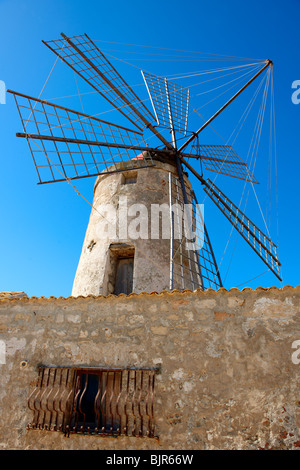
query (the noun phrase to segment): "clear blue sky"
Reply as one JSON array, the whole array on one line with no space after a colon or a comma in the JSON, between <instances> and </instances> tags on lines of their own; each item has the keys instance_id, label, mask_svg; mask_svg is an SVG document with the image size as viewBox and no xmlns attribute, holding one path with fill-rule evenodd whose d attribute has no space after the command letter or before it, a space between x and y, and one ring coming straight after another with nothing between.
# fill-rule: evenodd
<instances>
[{"instance_id":1,"label":"clear blue sky","mask_svg":"<svg viewBox=\"0 0 300 470\"><path fill-rule=\"evenodd\" d=\"M244 287L298 285L299 242L299 173L300 107L291 103L292 82L300 79L299 32L300 0L253 0L246 2L235 0L191 0L181 1L153 0L149 2L134 0L106 2L99 0L51 0L0 0L0 77L8 88L38 97L56 58L40 41L59 38L61 31L70 36L86 33L93 39L109 42L97 45L114 50L111 54L118 56L120 49L126 50L126 46L108 43L114 42L263 59L272 58L274 65L278 178L279 241L279 257L283 266L283 284L270 273L249 281L267 269L243 240L237 240L233 233L221 270L226 277L225 288L240 285ZM0 106L0 191L1 213L0 248L0 291L24 291L30 296L71 296L72 285L90 213L90 206L77 195L67 183L37 186L37 178L26 142L14 136L22 128L12 97L7 95L7 103ZM205 207L205 216L218 261L221 259L231 229L223 216L207 203ZM58 62L42 95L44 99L76 94L76 81L64 64ZM159 75L199 70L201 63L159 60L146 62L146 55L136 55L134 63ZM266 154L259 157L256 176L261 183L258 193L263 200L264 209L268 166L268 145L266 141ZM237 203L243 186L224 176L216 183ZM274 182L272 188L272 237L277 243L276 194ZM258 208L253 197L245 212L263 229ZM92 203L93 180L77 183L78 188ZM226 137L229 132L230 113L225 119L216 120L215 129ZM141 81L138 69L130 67L126 79L133 85ZM56 102L81 111L81 104L78 98ZM91 112L102 103L87 99L83 103L86 112ZM81 93L88 92L87 86L78 80ZM117 123L118 116L114 114L109 119ZM122 57L130 60L134 57L123 53Z\"/></svg>"}]
</instances>

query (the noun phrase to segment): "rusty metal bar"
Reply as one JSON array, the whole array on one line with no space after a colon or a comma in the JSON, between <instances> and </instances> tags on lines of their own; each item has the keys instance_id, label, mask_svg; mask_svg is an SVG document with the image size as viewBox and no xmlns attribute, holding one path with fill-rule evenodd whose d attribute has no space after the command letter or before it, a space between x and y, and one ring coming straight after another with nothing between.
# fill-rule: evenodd
<instances>
[{"instance_id":1,"label":"rusty metal bar","mask_svg":"<svg viewBox=\"0 0 300 470\"><path fill-rule=\"evenodd\" d=\"M68 436L74 433L112 436L125 435L154 437L154 377L158 369L149 368L141 369L130 368L126 369L89 368L41 366L36 384L28 399L28 406L33 414L32 422L26 426L30 429L61 431Z\"/></svg>"},{"instance_id":2,"label":"rusty metal bar","mask_svg":"<svg viewBox=\"0 0 300 470\"><path fill-rule=\"evenodd\" d=\"M120 435L121 433L121 421L122 419L121 414L119 409L119 405L122 393L123 374L123 372L124 372L123 370L119 373L121 374L120 379L120 388L118 396L116 402L116 412L118 416L118 424L117 434Z\"/></svg>"}]
</instances>

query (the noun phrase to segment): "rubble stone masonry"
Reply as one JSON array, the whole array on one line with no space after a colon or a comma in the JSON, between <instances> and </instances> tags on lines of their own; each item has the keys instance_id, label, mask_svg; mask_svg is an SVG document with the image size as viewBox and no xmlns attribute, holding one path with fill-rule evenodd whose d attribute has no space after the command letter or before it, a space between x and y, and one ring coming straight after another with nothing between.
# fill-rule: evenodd
<instances>
[{"instance_id":1,"label":"rubble stone masonry","mask_svg":"<svg viewBox=\"0 0 300 470\"><path fill-rule=\"evenodd\" d=\"M29 298L21 293L0 293L0 341L5 347L5 356L0 365L0 404L1 408L0 445L2 449L146 449L161 450L184 449L300 449L300 359L294 344L300 340L300 287L269 288L220 290L148 293L114 296L98 296L59 298ZM37 377L38 364L61 366L85 366L121 368L132 367L160 367L160 372L156 375L154 408L156 438L142 437L110 437L74 435L67 437L59 431L27 430L27 424L32 420L32 411L28 408L27 400Z\"/></svg>"}]
</instances>

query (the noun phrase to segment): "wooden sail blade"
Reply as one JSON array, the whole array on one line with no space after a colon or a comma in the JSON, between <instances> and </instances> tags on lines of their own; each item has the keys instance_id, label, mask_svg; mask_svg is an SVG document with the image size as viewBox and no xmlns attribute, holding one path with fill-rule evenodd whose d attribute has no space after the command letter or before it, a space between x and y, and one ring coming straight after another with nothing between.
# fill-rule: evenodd
<instances>
[{"instance_id":1,"label":"wooden sail blade","mask_svg":"<svg viewBox=\"0 0 300 470\"><path fill-rule=\"evenodd\" d=\"M164 78L142 71L143 77L150 97L155 114L158 125L174 130L186 135L189 101L189 89L178 85Z\"/></svg>"},{"instance_id":2,"label":"wooden sail blade","mask_svg":"<svg viewBox=\"0 0 300 470\"><path fill-rule=\"evenodd\" d=\"M100 50L86 34L72 37L68 37L62 34L62 39L42 42L62 59L68 65L113 106L118 109L121 113L141 130L155 120L153 116L144 104L138 97Z\"/></svg>"},{"instance_id":3,"label":"wooden sail blade","mask_svg":"<svg viewBox=\"0 0 300 470\"><path fill-rule=\"evenodd\" d=\"M246 165L235 151L232 146L226 145L201 145L198 144L191 146L198 154L207 170L252 182L258 183Z\"/></svg>"},{"instance_id":4,"label":"wooden sail blade","mask_svg":"<svg viewBox=\"0 0 300 470\"><path fill-rule=\"evenodd\" d=\"M212 248L204 221L203 208L198 205L195 195L191 188L185 185L183 190L180 180L170 173L169 175L170 213L171 232L170 255L170 289L189 289L194 290L198 288L205 289L211 288L216 289L222 287L222 283Z\"/></svg>"},{"instance_id":5,"label":"wooden sail blade","mask_svg":"<svg viewBox=\"0 0 300 470\"><path fill-rule=\"evenodd\" d=\"M152 159L141 133L90 116L64 107L9 90L14 96L22 123L24 132L16 135L27 139L40 182L44 183L62 181L66 179L75 179L98 175L104 172L109 173L140 168L153 165Z\"/></svg>"},{"instance_id":6,"label":"wooden sail blade","mask_svg":"<svg viewBox=\"0 0 300 470\"><path fill-rule=\"evenodd\" d=\"M206 193L217 206L234 227L275 275L281 281L280 272L280 263L277 256L277 248L275 244L241 211L239 209L219 188L209 180L207 180L204 186L204 190Z\"/></svg>"}]
</instances>

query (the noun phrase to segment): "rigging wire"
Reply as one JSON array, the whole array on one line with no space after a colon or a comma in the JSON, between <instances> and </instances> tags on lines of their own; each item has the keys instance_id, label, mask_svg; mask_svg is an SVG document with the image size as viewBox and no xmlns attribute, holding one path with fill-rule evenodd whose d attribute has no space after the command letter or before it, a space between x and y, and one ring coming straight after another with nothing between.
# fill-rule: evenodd
<instances>
[{"instance_id":1,"label":"rigging wire","mask_svg":"<svg viewBox=\"0 0 300 470\"><path fill-rule=\"evenodd\" d=\"M194 76L198 76L210 73L215 73L229 70L238 69L245 67L257 65L254 63L240 66L212 70L210 70L206 72L199 73L195 73L195 75L190 75L178 77L179 78L188 78ZM73 95L68 95L52 98L48 98L45 100L49 101L53 101L59 99L70 98L78 96L78 94L71 94ZM80 96L99 93L96 91L91 91L89 92L84 92L80 93ZM136 84L130 85L131 88L145 86L144 82ZM206 81L191 85L190 84L189 88L205 83L206 83ZM211 81L219 79L227 75L223 75L223 76L218 77L211 79L212 80ZM126 87L123 85L118 87L119 90ZM163 78L172 78L172 76L170 75ZM238 73L238 71L234 72L231 73ZM173 78L174 81L177 78ZM112 108L113 111L116 108ZM208 82L211 80L206 80ZM133 64L128 64L131 65Z\"/></svg>"},{"instance_id":2,"label":"rigging wire","mask_svg":"<svg viewBox=\"0 0 300 470\"><path fill-rule=\"evenodd\" d=\"M101 48L101 52L105 52L106 55L110 55L107 53L126 53L131 54L148 56L165 57L171 57L177 60L182 59L200 60L207 61L211 61L207 57L203 57L199 58L199 55L194 57L189 55L166 54L150 52L140 52L132 50L128 50L112 49ZM240 58L233 56L229 56L228 59L220 58L223 56L218 56L213 60L220 61L225 61L240 60ZM245 58L242 60L254 60L257 62L264 62L264 59L255 59ZM194 53L195 54L202 54L195 51L194 52L190 52L190 54ZM135 60L143 60L142 58L132 59Z\"/></svg>"},{"instance_id":3,"label":"rigging wire","mask_svg":"<svg viewBox=\"0 0 300 470\"><path fill-rule=\"evenodd\" d=\"M103 112L99 113L92 114L91 117L94 117L109 113L116 110L119 110L128 106L129 105L125 104L116 108L112 108ZM76 86L78 91L78 95L70 95L73 96L77 96L79 95L81 103L82 109L83 107L81 96L84 94L79 93L78 83L75 74ZM233 88L234 87L230 87L230 88L226 90L215 98L207 103L200 107L204 107L207 104ZM253 69L252 69L244 74L240 77L237 77L240 79L244 77L244 76L254 72L257 68ZM148 98L138 101L145 102L150 100L149 96ZM230 81L220 86L225 86L232 82L233 81ZM51 126L51 129L55 128L60 126ZM240 81L236 84L234 86L240 83L243 80L238 80ZM73 120L70 122L75 122L78 120ZM135 86L139 86L143 84L137 84L139 85L135 85ZM93 93L98 93L96 92L90 92ZM192 96L196 96L198 95L194 95ZM51 99L54 100L54 98Z\"/></svg>"},{"instance_id":4,"label":"rigging wire","mask_svg":"<svg viewBox=\"0 0 300 470\"><path fill-rule=\"evenodd\" d=\"M270 69L266 75L267 76L264 92L262 101L259 113L257 123L259 122L259 126L257 126L256 139L256 143L258 139L258 144L257 144L254 162L253 169L254 170L258 152L258 147L260 139L263 122L266 104L266 99L268 91L270 75ZM226 274L224 278L224 282L226 280L231 264L236 247L237 246L238 236L236 236L235 246L234 246L229 263ZM252 188L255 194L257 202L259 206L263 219L269 235L269 231L262 213L260 204L258 199L252 182L250 181L252 185ZM250 191L250 187L249 186L247 196L244 207L244 211L245 211L247 204ZM244 194L246 187L247 182L246 181L243 191L239 207L241 205ZM251 157L253 158L254 154L254 149ZM231 238L232 229L230 236Z\"/></svg>"},{"instance_id":5,"label":"rigging wire","mask_svg":"<svg viewBox=\"0 0 300 470\"><path fill-rule=\"evenodd\" d=\"M237 125L226 142L226 144L228 144L231 138L237 129L242 119L243 119L240 128L235 137L235 138L232 143L234 143L244 124L254 103L263 84L263 83L266 79L266 74L262 79L259 85L253 95ZM220 262L218 265L218 272L220 272L220 266L222 265L225 255L226 252L228 248L231 237L233 232L234 226L232 226L231 229L229 237L226 245ZM243 191L238 208L240 208L242 201L247 182L246 181L244 187ZM215 182L218 176L219 176L218 173L215 177L213 182ZM211 125L209 126L219 135ZM206 198L208 196L206 195L203 202L203 204ZM213 281L215 280L217 273L214 277ZM224 140L221 135L222 140L225 141ZM225 278L226 280L226 275Z\"/></svg>"},{"instance_id":6,"label":"rigging wire","mask_svg":"<svg viewBox=\"0 0 300 470\"><path fill-rule=\"evenodd\" d=\"M241 72L241 70L234 70L236 71L232 72L219 76L194 84L188 86L190 87L187 88L191 89L193 87L201 85L205 83L211 82L212 81L219 80L219 79L227 76L236 74ZM260 66L256 64L251 64L252 70L252 72L258 68Z\"/></svg>"},{"instance_id":7,"label":"rigging wire","mask_svg":"<svg viewBox=\"0 0 300 470\"><path fill-rule=\"evenodd\" d=\"M236 68L241 68L249 65L247 63L246 65L227 67L220 69L211 70L211 69L205 71L197 72L190 72L185 74L184 76L175 78L178 74L169 75L163 78L170 78L174 77L173 80L175 80L181 78L190 78L188 77L193 76L202 75L208 73L216 73L217 71L228 70ZM122 62L135 68L141 71L143 70L146 71L145 69L138 66L129 61L113 55L106 53L106 55L112 59L117 61ZM264 60L257 60L254 62L258 64L258 65L267 62ZM188 61L197 61L197 59L191 59ZM140 59L131 59L131 61L134 60L142 60ZM178 62L178 58L174 61ZM218 61L222 61L222 58L221 60L215 59ZM256 60L254 59L246 59L249 60ZM150 73L152 72L148 71L146 72ZM164 62L167 60L163 60Z\"/></svg>"},{"instance_id":8,"label":"rigging wire","mask_svg":"<svg viewBox=\"0 0 300 470\"><path fill-rule=\"evenodd\" d=\"M236 83L218 95L201 106L195 109L197 109L197 110L201 109L205 107L209 104L217 99L221 96L223 95L232 89L236 86L240 84L240 83L244 81L243 78ZM250 73L252 72L247 72Z\"/></svg>"},{"instance_id":9,"label":"rigging wire","mask_svg":"<svg viewBox=\"0 0 300 470\"><path fill-rule=\"evenodd\" d=\"M225 59L220 59L194 58L181 58L180 61L183 62L221 62L227 60ZM143 59L139 58L135 59L131 58L130 61L137 61L141 62L141 60L149 62L178 62L179 58L169 59ZM121 61L129 64L133 66L133 67L140 68L140 67L130 63L127 59L121 59L112 55L106 52L106 56L110 57L118 61ZM259 61L256 63L263 63L266 61Z\"/></svg>"},{"instance_id":10,"label":"rigging wire","mask_svg":"<svg viewBox=\"0 0 300 470\"><path fill-rule=\"evenodd\" d=\"M263 97L262 104L257 121L258 126L257 124L256 141L253 148L252 157L253 160L254 150L256 146L255 158L254 160L253 171L254 171L256 161L257 157L259 144L261 136L262 129L265 112L268 93L270 81L271 81L271 102L273 98L272 91L272 77L273 71L272 67L268 71L267 79ZM260 204L252 181L250 181L259 209L267 231L270 238L270 231L265 219L262 209ZM224 280L226 279L233 257L234 252L236 248L238 238L237 236L234 248L232 252L230 261ZM250 190L249 186L247 198L245 203L244 212L246 208ZM273 126L272 117L270 117L270 126ZM278 269L281 275L280 266L278 266ZM277 226L278 224L278 213L277 215ZM271 269L263 273L264 274ZM278 239L277 242L278 245ZM283 283L283 281L280 282Z\"/></svg>"},{"instance_id":11,"label":"rigging wire","mask_svg":"<svg viewBox=\"0 0 300 470\"><path fill-rule=\"evenodd\" d=\"M253 96L247 106L239 120L237 124L227 139L224 139L222 135L218 133L214 127L210 124L209 125L209 126L213 131L217 135L222 139L225 144L225 145L229 145L231 139L233 139L231 143L232 146L237 138L237 137L240 132L243 125L248 116L251 109L257 97L262 86L264 81L266 80L266 76L264 76L258 86L256 90L253 94ZM205 118L201 115L197 109L192 110L197 113L205 122ZM219 175L217 174L214 178L213 182L215 182ZM233 138L233 136L236 131L237 133L234 139ZM240 130L238 132L237 130L239 126L240 125ZM205 200L206 198L208 196L205 196ZM240 124L241 122L242 122L241 126ZM221 167L222 168L224 162Z\"/></svg>"},{"instance_id":12,"label":"rigging wire","mask_svg":"<svg viewBox=\"0 0 300 470\"><path fill-rule=\"evenodd\" d=\"M162 47L145 45L118 42L114 41L107 41L94 39L95 42L97 42L113 44L125 45L137 47L142 47L155 49L172 51L189 53L202 54L211 56L222 57L230 58L231 59L236 58L234 59L251 60L259 60L261 59L245 58L246 57L228 55L211 53L207 52L194 51L179 49Z\"/></svg>"},{"instance_id":13,"label":"rigging wire","mask_svg":"<svg viewBox=\"0 0 300 470\"><path fill-rule=\"evenodd\" d=\"M218 133L214 127L210 124L209 125L209 126L214 133L226 144L224 145L229 145L230 140L238 127L239 124L246 113L249 106L251 105L251 106L247 114L248 115L251 108L252 107L251 102L254 98L254 102L265 79L265 77L263 77L255 92L254 93L253 97L250 102L247 106L244 112L240 118L236 126L230 135L227 139L224 139L222 135ZM197 113L203 120L205 122L206 120L203 116L197 109L193 109L193 112ZM219 175L217 174L214 179L214 183L215 181ZM234 143L237 137L237 135L234 140L233 139L232 144ZM224 164L222 164L221 169L223 165Z\"/></svg>"},{"instance_id":14,"label":"rigging wire","mask_svg":"<svg viewBox=\"0 0 300 470\"><path fill-rule=\"evenodd\" d=\"M83 103L81 98L81 94L80 93L77 79L75 71L74 72L74 76L77 90L78 94L77 96L79 96L80 101L83 114L85 112L84 109Z\"/></svg>"},{"instance_id":15,"label":"rigging wire","mask_svg":"<svg viewBox=\"0 0 300 470\"><path fill-rule=\"evenodd\" d=\"M271 89L270 110L270 118L269 133L269 137L268 168L268 176L267 187L266 208L266 216L268 219L268 223L269 229L271 232L271 212L272 200L271 196L272 182L272 157L273 153L272 151L273 137L272 133L273 133L272 109L272 89ZM272 82L271 84L271 88L272 88Z\"/></svg>"},{"instance_id":16,"label":"rigging wire","mask_svg":"<svg viewBox=\"0 0 300 470\"><path fill-rule=\"evenodd\" d=\"M270 271L270 269L267 270L260 274L242 283L237 285L238 286L234 286L237 288L241 286L258 278L262 276Z\"/></svg>"},{"instance_id":17,"label":"rigging wire","mask_svg":"<svg viewBox=\"0 0 300 470\"><path fill-rule=\"evenodd\" d=\"M184 59L190 60L201 61L232 61L237 59L233 57L228 59L218 58L212 60L205 57L194 56L188 55L166 54L149 52L140 52L131 50L122 50L101 48L101 52L104 52L108 56L114 57L117 60L124 60L119 58L112 56L111 53L123 53L139 55L147 56L164 57L169 57L177 61ZM146 60L150 60L155 61L158 59L144 59L141 57L129 60L140 60L138 61ZM253 59L249 59L245 58L245 60L255 60L255 63L260 63L265 62L265 60Z\"/></svg>"},{"instance_id":18,"label":"rigging wire","mask_svg":"<svg viewBox=\"0 0 300 470\"><path fill-rule=\"evenodd\" d=\"M202 70L198 72L188 72L185 74L178 74L168 75L164 78L172 78L172 80L190 78L196 77L198 76L211 74L225 71L239 69L252 66L260 65L263 63L261 62L255 62L253 63L235 66L221 68L215 69Z\"/></svg>"},{"instance_id":19,"label":"rigging wire","mask_svg":"<svg viewBox=\"0 0 300 470\"><path fill-rule=\"evenodd\" d=\"M274 161L275 179L275 183L276 205L276 219L277 239L277 246L279 246L279 204L278 183L278 179L277 156L277 148L276 131L275 108L274 82L273 72L273 68L272 67L271 76L271 89L272 109L273 113L272 117L273 127L274 152ZM283 279L282 270L282 267L279 267L281 275L281 278ZM283 287L283 280L281 280L281 284Z\"/></svg>"},{"instance_id":20,"label":"rigging wire","mask_svg":"<svg viewBox=\"0 0 300 470\"><path fill-rule=\"evenodd\" d=\"M58 54L48 76L38 96L38 98L39 100L53 72L59 58L59 56ZM26 130L27 125L32 114L35 108L37 103L36 103L33 108L24 127ZM64 41L59 53L63 50L66 41Z\"/></svg>"},{"instance_id":21,"label":"rigging wire","mask_svg":"<svg viewBox=\"0 0 300 470\"><path fill-rule=\"evenodd\" d=\"M219 264L219 269L223 262L227 249L228 249L230 240L233 234L234 225L233 227L232 225L231 230L222 256L221 261ZM237 244L238 237L238 233L237 232L236 237L235 246L234 246L226 273L224 277L224 283L226 279L230 268L230 267L233 257L234 252ZM246 187L246 183L245 183L238 207L239 211L240 210ZM249 187L248 189L248 193L245 206L246 207L248 199L249 193Z\"/></svg>"},{"instance_id":22,"label":"rigging wire","mask_svg":"<svg viewBox=\"0 0 300 470\"><path fill-rule=\"evenodd\" d=\"M207 91L192 95L193 96L201 96L201 95L209 93L225 86L236 81L236 80L240 80L238 83L240 83L240 82L242 78L257 71L259 68L259 66L256 66L255 68L248 71L244 74L228 82L217 87L211 89ZM229 89L231 89L230 87ZM228 91L227 89L226 91Z\"/></svg>"},{"instance_id":23,"label":"rigging wire","mask_svg":"<svg viewBox=\"0 0 300 470\"><path fill-rule=\"evenodd\" d=\"M83 95L98 93L97 91L90 92L86 93L79 93L78 84L77 80L76 80L76 84L78 92L76 95L71 95L60 97L52 98L48 98L47 101L53 101L59 99L68 98L72 97L79 96L80 98L82 108L83 110L83 105L82 103L81 96L85 96ZM206 106L208 104L224 94L225 93L230 90L236 85L237 85L242 81L241 78L257 70L255 68L238 78L239 79L238 83L228 89L227 89L216 97L200 107L199 109ZM98 113L91 114L91 117L95 117L125 108L129 105L125 104L124 105L114 108L114 107L108 110ZM139 101L143 103L150 101L150 97L147 98ZM219 87L216 88L219 88L225 86L232 82L233 81L231 81L224 84ZM139 84L134 85L131 87L136 86L134 87L140 86L145 84L141 83ZM208 93L209 91L213 91L214 89L206 92L204 93ZM57 126L53 126L50 128L54 128ZM71 122L76 122L76 120L75 120ZM197 95L191 95L194 96L199 96ZM31 117L29 116L28 120ZM135 104L135 102L132 103ZM191 112L188 113L191 114ZM75 78L76 79L76 75Z\"/></svg>"},{"instance_id":24,"label":"rigging wire","mask_svg":"<svg viewBox=\"0 0 300 470\"><path fill-rule=\"evenodd\" d=\"M264 104L262 112L260 119L261 123L260 122L259 135L256 144L256 152L255 161L253 167L253 172L254 170L258 152L259 145L261 137L262 130L264 117L265 113L266 103L268 93L270 78L270 70L269 68L268 75L268 76L264 98ZM257 194L252 181L250 181L259 209L266 229L269 237L270 237L270 234L269 229L264 216L263 213L261 206L258 199Z\"/></svg>"},{"instance_id":25,"label":"rigging wire","mask_svg":"<svg viewBox=\"0 0 300 470\"><path fill-rule=\"evenodd\" d=\"M76 97L79 95L77 94L71 94L73 95L68 95L52 98L48 98L45 100L49 101L52 101L60 99ZM89 92L81 92L80 95L81 96L89 95L94 94L99 94L99 92L97 91L91 91ZM137 87L144 86L144 83L138 83L140 84L131 85L131 88ZM119 86L118 88L119 90L123 88L125 88L125 84L124 86ZM112 108L111 111L115 111L113 110L118 109L120 108ZM105 111L108 112L110 111ZM146 101L145 99L144 101Z\"/></svg>"},{"instance_id":26,"label":"rigging wire","mask_svg":"<svg viewBox=\"0 0 300 470\"><path fill-rule=\"evenodd\" d=\"M246 108L237 125L229 137L226 142L228 145L232 137L236 131L241 121L243 121L242 122L238 131L232 143L234 143L238 136L245 122L254 103L264 82L266 79L267 75L265 74L258 86ZM234 226L233 227L232 225L230 234L226 245L220 262L218 266L218 271L220 271L220 266L222 265L225 255L226 252L228 248L229 242L231 238L233 232ZM246 185L246 181L244 187L243 191L238 208L240 208ZM214 183L219 175L217 174L214 179L213 182ZM209 126L219 135L214 129L211 125ZM204 204L204 202L207 196L208 195L206 195L203 201ZM220 136L222 138L223 142L225 140Z\"/></svg>"}]
</instances>

